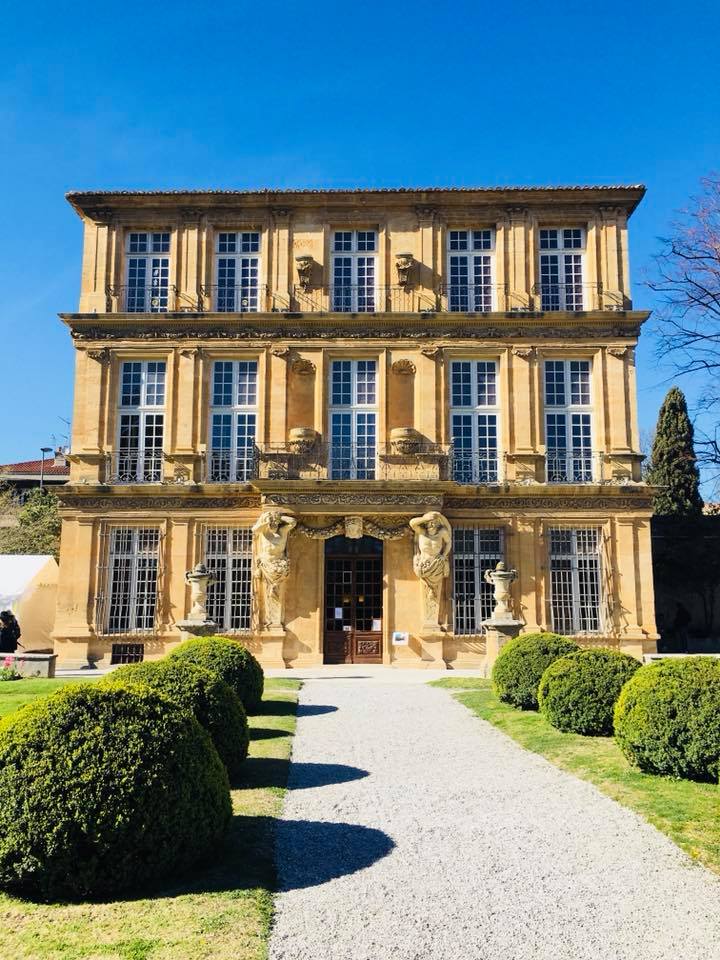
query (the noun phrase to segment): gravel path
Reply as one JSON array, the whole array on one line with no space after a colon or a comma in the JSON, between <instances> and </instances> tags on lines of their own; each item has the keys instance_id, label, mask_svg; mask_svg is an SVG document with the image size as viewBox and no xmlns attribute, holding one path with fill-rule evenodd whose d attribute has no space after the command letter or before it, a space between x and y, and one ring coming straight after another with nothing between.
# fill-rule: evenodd
<instances>
[{"instance_id":1,"label":"gravel path","mask_svg":"<svg viewBox=\"0 0 720 960\"><path fill-rule=\"evenodd\" d=\"M270 950L271 960L564 960L715 960L720 957L720 880L692 862L658 831L593 788L529 753L455 702L448 692L426 686L427 673L413 680L386 670L382 677L310 679L303 688L290 780L278 841L280 888Z\"/></svg>"}]
</instances>

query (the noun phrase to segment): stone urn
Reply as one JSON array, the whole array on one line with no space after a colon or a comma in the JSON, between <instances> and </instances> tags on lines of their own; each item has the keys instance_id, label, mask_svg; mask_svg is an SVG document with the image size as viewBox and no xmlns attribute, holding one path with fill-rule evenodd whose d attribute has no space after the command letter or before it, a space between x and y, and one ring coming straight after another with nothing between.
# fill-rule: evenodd
<instances>
[{"instance_id":1,"label":"stone urn","mask_svg":"<svg viewBox=\"0 0 720 960\"><path fill-rule=\"evenodd\" d=\"M288 439L288 446L291 453L298 455L308 455L313 449L317 441L317 433L314 429L306 427L295 427L290 429Z\"/></svg>"},{"instance_id":2,"label":"stone urn","mask_svg":"<svg viewBox=\"0 0 720 960\"><path fill-rule=\"evenodd\" d=\"M406 456L417 454L420 450L421 442L419 434L414 428L404 427L391 428L390 435L390 441L392 453L397 455Z\"/></svg>"}]
</instances>

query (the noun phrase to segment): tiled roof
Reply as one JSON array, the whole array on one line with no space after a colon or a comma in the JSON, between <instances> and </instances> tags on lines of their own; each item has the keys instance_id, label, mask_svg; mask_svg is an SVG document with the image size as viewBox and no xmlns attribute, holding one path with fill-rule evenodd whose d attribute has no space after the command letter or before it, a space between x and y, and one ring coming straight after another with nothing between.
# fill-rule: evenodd
<instances>
[{"instance_id":1,"label":"tiled roof","mask_svg":"<svg viewBox=\"0 0 720 960\"><path fill-rule=\"evenodd\" d=\"M41 460L33 460L11 464L0 465L0 478L3 474L8 475L36 475L39 477L41 470ZM43 472L46 477L50 477L54 476L59 477L69 476L70 470L70 464L66 461L61 464L56 465L53 458L46 458Z\"/></svg>"}]
</instances>

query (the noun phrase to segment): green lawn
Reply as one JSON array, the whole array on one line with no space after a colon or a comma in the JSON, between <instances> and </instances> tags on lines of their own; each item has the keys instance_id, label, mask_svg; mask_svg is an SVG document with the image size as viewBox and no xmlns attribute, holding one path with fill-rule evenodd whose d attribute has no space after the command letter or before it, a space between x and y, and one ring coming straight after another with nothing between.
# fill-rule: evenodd
<instances>
[{"instance_id":1,"label":"green lawn","mask_svg":"<svg viewBox=\"0 0 720 960\"><path fill-rule=\"evenodd\" d=\"M251 744L244 782L232 793L236 817L215 863L196 870L191 878L169 885L151 898L78 905L37 905L0 895L0 956L20 960L260 960L267 956L267 939L272 912L272 893L275 885L274 832L285 790L292 737L295 727L298 680L267 679L262 713L250 718ZM6 713L36 696L42 695L66 681L28 680L2 684L0 709ZM19 688L17 693L5 691L5 687Z\"/></svg>"},{"instance_id":2,"label":"green lawn","mask_svg":"<svg viewBox=\"0 0 720 960\"><path fill-rule=\"evenodd\" d=\"M52 679L28 679L0 682L0 718L10 713L41 696L45 695L66 684L72 682L74 678L56 678ZM84 678L79 682L85 682Z\"/></svg>"},{"instance_id":3,"label":"green lawn","mask_svg":"<svg viewBox=\"0 0 720 960\"><path fill-rule=\"evenodd\" d=\"M558 767L592 783L604 793L641 815L668 836L692 857L715 872L720 874L720 788L713 784L704 784L643 774L628 764L612 738L597 738L561 733L535 712L517 710L500 702L494 693L489 680L468 678L450 678L436 681L431 685L453 690L457 699L477 715L495 726L527 749L543 756Z\"/></svg>"}]
</instances>

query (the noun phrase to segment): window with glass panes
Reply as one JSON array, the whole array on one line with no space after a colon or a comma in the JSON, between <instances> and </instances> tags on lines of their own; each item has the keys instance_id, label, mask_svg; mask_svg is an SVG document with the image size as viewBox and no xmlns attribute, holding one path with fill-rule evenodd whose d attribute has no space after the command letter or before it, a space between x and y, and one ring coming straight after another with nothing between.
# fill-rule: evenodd
<instances>
[{"instance_id":1,"label":"window with glass panes","mask_svg":"<svg viewBox=\"0 0 720 960\"><path fill-rule=\"evenodd\" d=\"M213 365L211 383L211 403L209 437L209 481L214 482L246 481L254 476L256 460L257 392L257 375L258 365L256 360L216 360Z\"/></svg>"},{"instance_id":2,"label":"window with glass panes","mask_svg":"<svg viewBox=\"0 0 720 960\"><path fill-rule=\"evenodd\" d=\"M447 270L448 280L447 298L449 311L487 312L493 310L493 265L494 231L490 229L476 230L448 230Z\"/></svg>"},{"instance_id":3,"label":"window with glass panes","mask_svg":"<svg viewBox=\"0 0 720 960\"><path fill-rule=\"evenodd\" d=\"M585 230L581 228L544 228L539 230L541 309L545 311L576 311L585 309L583 293L583 262L585 250Z\"/></svg>"},{"instance_id":4,"label":"window with glass panes","mask_svg":"<svg viewBox=\"0 0 720 960\"><path fill-rule=\"evenodd\" d=\"M490 529L454 527L453 532L453 589L454 633L458 635L476 635L483 632L483 621L490 617L494 609L494 588L483 579L487 569L494 569L498 562L504 559L503 529Z\"/></svg>"},{"instance_id":5,"label":"window with glass panes","mask_svg":"<svg viewBox=\"0 0 720 960\"><path fill-rule=\"evenodd\" d=\"M240 528L208 527L204 534L204 555L206 564L214 579L208 586L207 597L208 617L226 631L249 631L251 626L252 580L252 532L250 528Z\"/></svg>"},{"instance_id":6,"label":"window with glass panes","mask_svg":"<svg viewBox=\"0 0 720 960\"><path fill-rule=\"evenodd\" d=\"M126 256L127 264L127 276L125 308L127 312L166 312L169 308L169 272L170 232L130 232L127 236Z\"/></svg>"},{"instance_id":7,"label":"window with glass panes","mask_svg":"<svg viewBox=\"0 0 720 960\"><path fill-rule=\"evenodd\" d=\"M376 311L377 289L377 259L378 237L376 230L340 230L333 232L332 243L332 273L331 310L343 312L372 312Z\"/></svg>"},{"instance_id":8,"label":"window with glass panes","mask_svg":"<svg viewBox=\"0 0 720 960\"><path fill-rule=\"evenodd\" d=\"M492 360L468 360L452 361L450 375L450 420L452 441L453 479L462 483L494 483L498 481L499 473L498 433L499 427L497 384L497 362Z\"/></svg>"},{"instance_id":9,"label":"window with glass panes","mask_svg":"<svg viewBox=\"0 0 720 960\"><path fill-rule=\"evenodd\" d=\"M160 529L156 527L110 527L108 534L109 540L107 562L107 592L105 629L108 634L125 634L150 631L155 627L161 538Z\"/></svg>"},{"instance_id":10,"label":"window with glass panes","mask_svg":"<svg viewBox=\"0 0 720 960\"><path fill-rule=\"evenodd\" d=\"M259 296L260 258L260 232L248 231L246 232L221 232L217 234L216 263L216 288L215 309L220 312L257 312L260 308Z\"/></svg>"},{"instance_id":11,"label":"window with glass panes","mask_svg":"<svg viewBox=\"0 0 720 960\"><path fill-rule=\"evenodd\" d=\"M330 478L335 479L374 479L376 471L377 445L377 362L373 360L334 360L330 369Z\"/></svg>"},{"instance_id":12,"label":"window with glass panes","mask_svg":"<svg viewBox=\"0 0 720 960\"><path fill-rule=\"evenodd\" d=\"M159 482L162 478L164 419L166 365L164 361L128 361L121 363L118 418L118 438L113 477L116 482L126 483L137 482Z\"/></svg>"},{"instance_id":13,"label":"window with glass panes","mask_svg":"<svg viewBox=\"0 0 720 960\"><path fill-rule=\"evenodd\" d=\"M561 634L592 633L600 632L602 628L601 605L601 563L600 559L601 531L596 528L551 528L549 532L550 594L551 623L553 631Z\"/></svg>"},{"instance_id":14,"label":"window with glass panes","mask_svg":"<svg viewBox=\"0 0 720 960\"><path fill-rule=\"evenodd\" d=\"M591 365L589 360L546 360L545 367L546 476L548 482L591 482L593 477L591 390Z\"/></svg>"}]
</instances>

